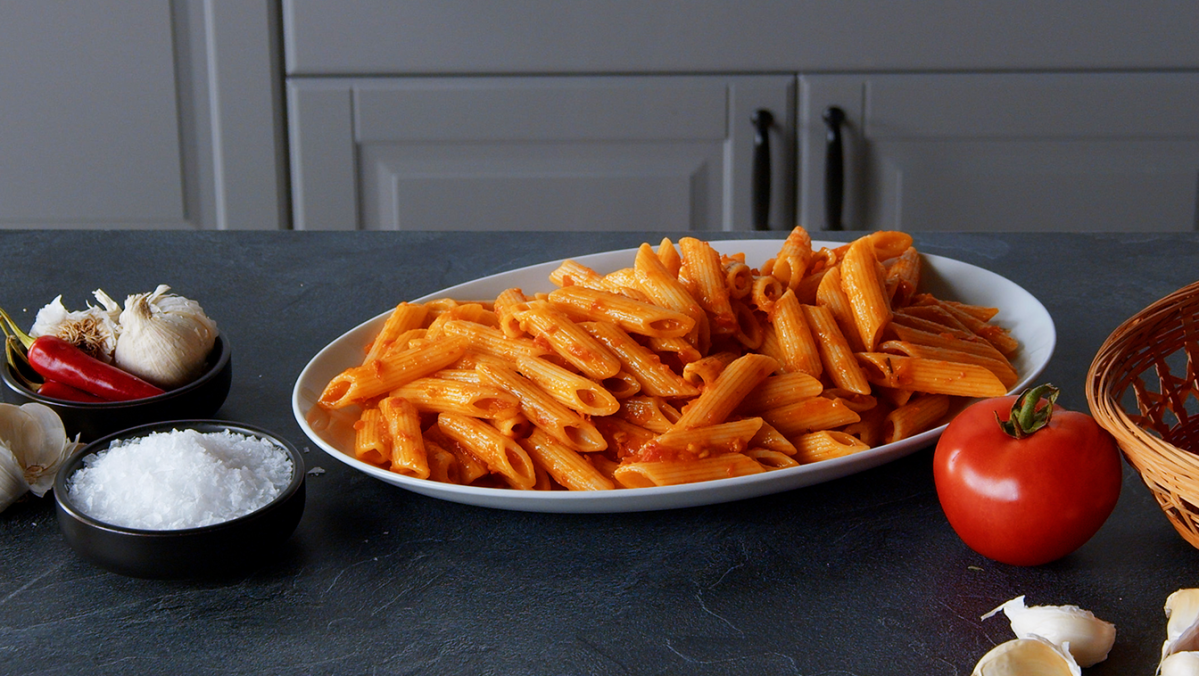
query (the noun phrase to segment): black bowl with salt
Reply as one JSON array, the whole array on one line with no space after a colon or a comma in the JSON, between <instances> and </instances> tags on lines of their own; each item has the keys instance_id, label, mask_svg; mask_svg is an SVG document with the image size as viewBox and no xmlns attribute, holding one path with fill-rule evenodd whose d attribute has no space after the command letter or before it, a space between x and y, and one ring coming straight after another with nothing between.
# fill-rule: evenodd
<instances>
[{"instance_id":1,"label":"black bowl with salt","mask_svg":"<svg viewBox=\"0 0 1199 676\"><path fill-rule=\"evenodd\" d=\"M45 396L28 388L13 371L13 366L0 362L0 378L5 386L0 392L6 401L16 404L35 402L43 404L54 410L62 419L68 435L73 438L78 434L85 443L119 431L154 422L184 419L204 419L215 415L227 398L232 382L231 346L225 335L219 334L206 362L204 373L194 381L156 396L128 401L96 402L72 402Z\"/></svg>"},{"instance_id":2,"label":"black bowl with salt","mask_svg":"<svg viewBox=\"0 0 1199 676\"><path fill-rule=\"evenodd\" d=\"M261 564L280 552L300 521L305 506L305 469L302 456L292 444L268 431L248 425L210 420L185 420L154 423L119 432L97 440L72 455L57 472L54 489L59 526L69 545L84 559L107 570L127 576L146 578L199 578L233 574Z\"/></svg>"}]
</instances>

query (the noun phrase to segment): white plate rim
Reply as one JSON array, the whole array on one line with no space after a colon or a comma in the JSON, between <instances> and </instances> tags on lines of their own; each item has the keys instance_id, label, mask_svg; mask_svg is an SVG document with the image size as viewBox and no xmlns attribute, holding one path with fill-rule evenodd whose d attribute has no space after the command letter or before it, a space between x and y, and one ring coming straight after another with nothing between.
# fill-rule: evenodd
<instances>
[{"instance_id":1,"label":"white plate rim","mask_svg":"<svg viewBox=\"0 0 1199 676\"><path fill-rule=\"evenodd\" d=\"M346 340L364 344L356 334L374 333L390 313L390 309L365 321L337 337L312 357L298 376L292 394L293 416L309 439L331 457L370 476L422 495L468 505L519 511L559 513L616 513L693 507L763 496L845 477L902 458L934 442L945 428L944 424L904 440L846 456L799 467L775 470L753 475L675 486L583 492L561 491L530 491L453 485L402 476L361 461L331 445L308 423L307 414L320 392L313 387L314 373L331 353L343 350ZM1020 309L1025 318L1013 321L1011 304L1001 308L995 320L1016 330L1033 324L1043 327L1032 344L1025 335L1020 358L1026 362L1020 380L1012 389L1013 393L1027 387L1045 369L1056 347L1056 331L1051 315L1040 301L1027 290L998 273L951 258L921 252L925 270L959 285L968 278L992 290L999 289L1023 300ZM547 276L563 259L558 259L494 274L438 290L410 302L419 302L448 297L469 300L493 297L472 292L478 288L521 286L526 292L552 289ZM743 240L714 240L709 243L721 253L745 252L747 262L755 266L779 251L782 239L747 239ZM637 248L628 248L569 257L602 273L631 264ZM845 242L813 241L813 247L837 247Z\"/></svg>"}]
</instances>

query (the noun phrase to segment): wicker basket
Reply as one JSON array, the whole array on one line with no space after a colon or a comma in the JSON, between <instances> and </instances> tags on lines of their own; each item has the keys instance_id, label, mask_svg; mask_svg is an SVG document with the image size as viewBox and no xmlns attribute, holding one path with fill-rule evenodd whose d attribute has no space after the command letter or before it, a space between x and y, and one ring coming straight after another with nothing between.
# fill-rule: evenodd
<instances>
[{"instance_id":1,"label":"wicker basket","mask_svg":"<svg viewBox=\"0 0 1199 676\"><path fill-rule=\"evenodd\" d=\"M1199 281L1162 298L1122 323L1101 346L1088 372L1086 397L1094 419L1115 437L1127 460L1137 470L1178 532L1193 546L1199 548Z\"/></svg>"}]
</instances>

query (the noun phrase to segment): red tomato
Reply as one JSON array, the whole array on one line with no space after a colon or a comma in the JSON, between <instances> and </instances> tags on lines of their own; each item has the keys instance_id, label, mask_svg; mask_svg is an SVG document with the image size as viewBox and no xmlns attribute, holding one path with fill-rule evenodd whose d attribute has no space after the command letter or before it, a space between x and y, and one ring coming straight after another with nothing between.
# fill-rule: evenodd
<instances>
[{"instance_id":1,"label":"red tomato","mask_svg":"<svg viewBox=\"0 0 1199 676\"><path fill-rule=\"evenodd\" d=\"M1051 406L1047 424L1019 439L1008 435L998 421L1010 421L1017 396L993 398L973 404L954 419L939 440L934 457L934 477L938 496L946 517L961 539L976 552L1000 562L1024 566L1045 564L1075 551L1096 533L1113 511L1121 489L1122 464L1115 440L1089 416L1053 405L1057 390L1044 385L1031 392L1038 404L1035 409L1024 407L1019 419L1043 418ZM1047 402L1039 399L1046 386L1052 393Z\"/></svg>"}]
</instances>

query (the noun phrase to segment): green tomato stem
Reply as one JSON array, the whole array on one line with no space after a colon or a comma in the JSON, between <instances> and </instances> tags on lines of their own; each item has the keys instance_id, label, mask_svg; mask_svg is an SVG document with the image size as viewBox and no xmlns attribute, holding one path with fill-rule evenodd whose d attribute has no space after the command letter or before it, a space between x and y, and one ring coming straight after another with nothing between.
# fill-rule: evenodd
<instances>
[{"instance_id":1,"label":"green tomato stem","mask_svg":"<svg viewBox=\"0 0 1199 676\"><path fill-rule=\"evenodd\" d=\"M996 412L997 421L1004 432L1015 439L1024 439L1048 425L1051 419L1054 406L1060 390L1050 384L1044 384L1023 391L1017 398L1012 407L1008 421L1003 421ZM1046 405L1039 406L1042 399L1046 400Z\"/></svg>"}]
</instances>

